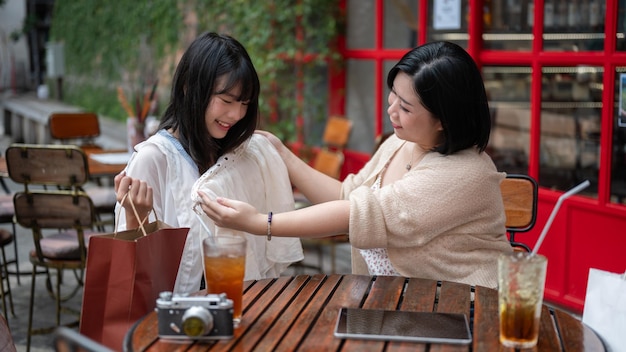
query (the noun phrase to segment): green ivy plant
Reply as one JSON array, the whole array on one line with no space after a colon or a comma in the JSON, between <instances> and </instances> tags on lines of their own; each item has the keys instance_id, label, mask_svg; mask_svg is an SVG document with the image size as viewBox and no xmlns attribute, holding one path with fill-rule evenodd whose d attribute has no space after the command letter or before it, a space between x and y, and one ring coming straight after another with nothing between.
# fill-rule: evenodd
<instances>
[{"instance_id":1,"label":"green ivy plant","mask_svg":"<svg viewBox=\"0 0 626 352\"><path fill-rule=\"evenodd\" d=\"M185 35L207 31L227 33L238 39L249 51L260 77L262 87L261 100L262 127L271 130L284 140L289 142L306 134L310 140L320 140L319 136L303 133L303 129L325 120L328 91L324 85L329 61L336 65L340 56L335 49L334 41L343 25L338 0L281 0L263 1L229 0L198 1L156 0L149 1L121 0L113 2L105 0L77 1L73 0L56 0L50 36L51 40L64 43L66 74L64 81L64 96L67 101L107 116L124 119L126 115L117 101L116 87L122 86L126 89L138 89L141 84L159 78L159 103L165 103L169 95L169 86L176 62L176 55L183 51L187 44ZM197 20L195 29L187 20L191 13ZM304 125L299 126L295 123L299 116Z\"/></svg>"}]
</instances>

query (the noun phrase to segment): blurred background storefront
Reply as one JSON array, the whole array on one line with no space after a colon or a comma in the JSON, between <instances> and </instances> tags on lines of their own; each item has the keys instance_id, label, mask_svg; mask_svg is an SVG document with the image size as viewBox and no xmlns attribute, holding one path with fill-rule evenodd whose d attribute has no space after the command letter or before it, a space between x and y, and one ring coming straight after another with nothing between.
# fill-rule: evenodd
<instances>
[{"instance_id":1,"label":"blurred background storefront","mask_svg":"<svg viewBox=\"0 0 626 352\"><path fill-rule=\"evenodd\" d=\"M343 55L345 59L345 80L337 79L333 91L339 92L345 89L345 102L330 113L342 114L355 121L343 174L355 171L370 153L376 136L392 130L386 112L386 74L395 62L410 48L418 44L438 40L452 41L466 48L482 69L493 115L493 127L489 150L500 171L532 175L540 185L537 223L532 231L515 238L533 247L559 196L586 179L592 185L563 204L539 252L549 257L546 299L582 312L589 267L622 273L626 268L621 252L626 248L626 38L626 0L427 0L405 1L397 0L375 1L345 0L347 27Z\"/></svg>"}]
</instances>

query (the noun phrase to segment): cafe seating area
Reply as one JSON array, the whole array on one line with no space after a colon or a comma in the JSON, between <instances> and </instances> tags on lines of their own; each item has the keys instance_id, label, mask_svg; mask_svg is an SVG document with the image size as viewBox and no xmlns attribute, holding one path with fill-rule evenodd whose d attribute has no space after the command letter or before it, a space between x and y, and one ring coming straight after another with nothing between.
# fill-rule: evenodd
<instances>
[{"instance_id":1,"label":"cafe seating area","mask_svg":"<svg viewBox=\"0 0 626 352\"><path fill-rule=\"evenodd\" d=\"M17 351L26 351L29 326L29 313L32 264L29 259L31 252L34 248L32 231L29 227L13 223L13 207L9 208L11 214L7 214L7 221L1 216L0 229L12 235L13 242L7 242L3 249L7 259L9 276L5 275L4 290L10 285L11 293L6 295L7 319ZM82 299L81 276L69 272L59 275L52 271L48 280L44 280L43 275L37 275L33 303L33 328L56 325L57 311L55 300L48 291L56 286L58 277L61 291L66 292L76 290L74 296L64 298L63 311L80 312ZM109 165L98 164L101 170L96 170L95 176L79 182L79 188L88 193L88 198L84 198L99 208L95 221L101 231L113 231L113 209L115 198L110 177L114 171ZM93 115L92 122L98 122L98 135L86 136L90 145L98 144L105 151L113 150L118 151L127 149L124 124ZM81 147L85 145L77 139L65 140L64 136L59 134L58 124L52 123L55 133L47 129L46 143L54 145L61 150L71 150L75 148L83 156L87 158L95 150ZM25 191L25 184L10 179L5 158L3 158L1 172L5 197L13 204L14 193ZM32 336L30 351L53 351L54 333ZM16 137L9 132L5 133L4 128L11 127L12 116L8 116L3 108L5 124L0 127L0 149L4 153L16 141ZM70 325L77 320L77 315L64 313L59 316L61 325ZM39 102L35 106L21 108L22 113L46 110L45 106ZM64 111L75 113L76 109L56 102L48 109L54 109L62 106ZM14 101L26 102L30 101L27 96L14 99L12 109L21 107ZM49 184L47 188L56 192L65 191L62 186ZM21 142L25 142L27 134L21 134ZM42 146L34 138L32 146ZM90 160L90 166L97 164ZM21 160L13 164L22 164ZM91 171L88 167L85 172Z\"/></svg>"},{"instance_id":2,"label":"cafe seating area","mask_svg":"<svg viewBox=\"0 0 626 352\"><path fill-rule=\"evenodd\" d=\"M17 351L26 351L30 326L29 317L29 307L32 307L34 325L56 324L57 307L48 292L52 284L58 282L61 290L71 290L82 285L82 275L77 275L52 273L48 285L38 281L33 292L35 298L30 302L31 286L28 277L31 272L33 262L28 261L33 244L31 230L27 224L18 222L18 226L12 227L11 222L0 223L0 227L13 234L16 247L9 243L5 249L16 248L15 258L19 261L19 271L24 275L9 275L8 280L11 287L10 297L13 301L14 313L9 309L7 313L7 320ZM326 275L338 274L343 275L350 274L350 245L342 240L331 245L311 246L305 249L305 262L289 268L282 275L286 282L292 282L297 277L317 279L319 274ZM100 119L99 123L102 130L90 140L90 145L97 144L99 140L105 140L103 150L119 150L126 147L126 140L120 140L112 144L113 136L125 136L126 125L112 123L107 119ZM517 211L523 213L522 217L531 221L525 225L519 225L517 230L522 232L533 226L536 214L536 185L532 183L527 197L513 203L520 207ZM30 351L53 351L56 335L52 333L33 335L30 340ZM76 141L66 142L56 141L60 150L80 150L82 155L88 160L95 149L89 147L81 149ZM91 177L79 185L88 191L110 185L111 180L106 178ZM68 298L63 303L70 311L81 312L82 290L78 290L74 296ZM6 174L3 179L10 193L24 191L24 185L21 181ZM102 212L98 223L104 226L99 230L112 231L113 216L112 212ZM14 143L11 136L0 132L0 146L4 152ZM77 327L74 323L76 316L61 314L59 324ZM7 250L8 262L13 257L12 250ZM332 344L338 343L333 336ZM268 281L262 285L272 285ZM489 299L493 299L493 291ZM340 277L332 276L333 280ZM570 319L565 316L560 319ZM570 323L577 326L576 322Z\"/></svg>"},{"instance_id":3,"label":"cafe seating area","mask_svg":"<svg viewBox=\"0 0 626 352\"><path fill-rule=\"evenodd\" d=\"M17 192L14 197L15 220L19 226L32 230L34 242L34 250L29 253L29 260L33 266L31 286L27 349L32 335L51 333L60 323L60 315L66 313L74 313L77 324L80 311L66 309L63 303L82 291L82 287L89 237L97 234L94 230L97 223L94 203L82 187L89 177L86 156L82 149L74 145L41 145L13 144L5 151L9 176L11 180L24 186L23 190ZM52 326L45 328L39 327L44 319L33 322L35 296L34 295L39 276L45 276L48 293L56 300L56 318ZM75 274L77 283L63 292L61 288L65 275ZM55 273L57 278L52 279Z\"/></svg>"}]
</instances>

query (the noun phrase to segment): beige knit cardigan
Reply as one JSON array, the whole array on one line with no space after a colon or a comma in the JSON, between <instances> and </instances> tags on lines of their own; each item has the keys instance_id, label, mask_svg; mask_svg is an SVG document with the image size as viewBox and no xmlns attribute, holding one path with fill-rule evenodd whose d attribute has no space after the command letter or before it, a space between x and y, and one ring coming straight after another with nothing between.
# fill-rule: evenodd
<instances>
[{"instance_id":1,"label":"beige knit cardigan","mask_svg":"<svg viewBox=\"0 0 626 352\"><path fill-rule=\"evenodd\" d=\"M497 288L496 261L499 254L513 251L506 237L504 210L499 185L506 174L499 172L489 156L472 148L447 156L434 152L429 153L401 179L376 191L371 191L371 186L384 165L403 142L394 135L389 138L358 174L350 174L343 182L341 198L350 200L349 240L352 246L352 272L356 274L368 274L367 266L358 249L387 248L389 258L394 267L402 276L451 281Z\"/></svg>"}]
</instances>

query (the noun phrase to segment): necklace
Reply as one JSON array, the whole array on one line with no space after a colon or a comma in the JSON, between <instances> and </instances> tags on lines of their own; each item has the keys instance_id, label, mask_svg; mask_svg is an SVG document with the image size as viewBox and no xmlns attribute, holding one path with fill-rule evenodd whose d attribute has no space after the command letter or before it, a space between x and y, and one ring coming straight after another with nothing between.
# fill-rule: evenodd
<instances>
[{"instance_id":1,"label":"necklace","mask_svg":"<svg viewBox=\"0 0 626 352\"><path fill-rule=\"evenodd\" d=\"M412 167L413 160L415 148L413 148L412 151L411 155L411 159L410 159L409 163L407 163L405 167L408 173Z\"/></svg>"}]
</instances>

